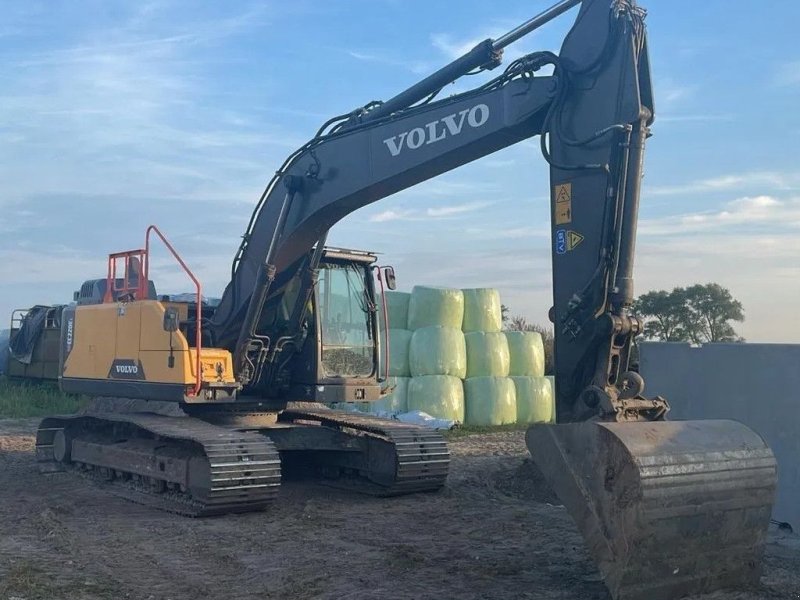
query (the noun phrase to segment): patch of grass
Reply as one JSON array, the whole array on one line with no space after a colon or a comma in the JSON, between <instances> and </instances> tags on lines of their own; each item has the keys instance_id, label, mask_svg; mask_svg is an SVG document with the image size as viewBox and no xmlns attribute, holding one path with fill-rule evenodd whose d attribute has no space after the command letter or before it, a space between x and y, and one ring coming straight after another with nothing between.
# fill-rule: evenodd
<instances>
[{"instance_id":1,"label":"patch of grass","mask_svg":"<svg viewBox=\"0 0 800 600\"><path fill-rule=\"evenodd\" d=\"M56 598L82 598L87 596L104 600L116 600L122 597L120 585L115 582L104 584L90 578L85 578L81 581L64 581L54 578L42 570L26 562L20 562L10 567L0 579L0 597L7 599L32 600L52 600Z\"/></svg>"},{"instance_id":2,"label":"patch of grass","mask_svg":"<svg viewBox=\"0 0 800 600\"><path fill-rule=\"evenodd\" d=\"M475 426L463 425L454 429L442 432L446 439L455 439L473 435L492 433L518 431L525 431L529 426L526 424L510 424L512 425L490 426Z\"/></svg>"},{"instance_id":3,"label":"patch of grass","mask_svg":"<svg viewBox=\"0 0 800 600\"><path fill-rule=\"evenodd\" d=\"M34 599L45 598L53 591L47 583L41 572L26 563L22 563L11 567L0 582L0 593L2 593L4 598L29 598Z\"/></svg>"},{"instance_id":4,"label":"patch of grass","mask_svg":"<svg viewBox=\"0 0 800 600\"><path fill-rule=\"evenodd\" d=\"M5 377L0 377L0 418L24 418L37 417L55 414L73 413L82 408L86 403L88 399L83 396L62 393L56 384L50 383L27 382L11 380Z\"/></svg>"}]
</instances>

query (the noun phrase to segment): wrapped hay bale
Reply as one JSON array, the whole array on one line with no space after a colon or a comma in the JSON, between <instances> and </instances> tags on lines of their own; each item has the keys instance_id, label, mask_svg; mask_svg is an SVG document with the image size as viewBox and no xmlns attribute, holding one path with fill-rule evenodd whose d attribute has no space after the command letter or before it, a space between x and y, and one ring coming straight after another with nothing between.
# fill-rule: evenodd
<instances>
[{"instance_id":1,"label":"wrapped hay bale","mask_svg":"<svg viewBox=\"0 0 800 600\"><path fill-rule=\"evenodd\" d=\"M551 387L550 388L552 394L553 400L553 410L552 417L550 422L555 424L556 420L556 411L555 407L556 397L556 388L555 377L551 375L544 376L549 382Z\"/></svg>"},{"instance_id":2,"label":"wrapped hay bale","mask_svg":"<svg viewBox=\"0 0 800 600\"><path fill-rule=\"evenodd\" d=\"M464 296L462 290L419 286L413 287L408 307L408 328L414 330L431 326L441 326L461 329L464 315Z\"/></svg>"},{"instance_id":3,"label":"wrapped hay bale","mask_svg":"<svg viewBox=\"0 0 800 600\"><path fill-rule=\"evenodd\" d=\"M409 350L412 332L404 329L389 329L389 377L406 377L410 376L409 362ZM383 373L385 357L385 348L382 346L379 358L380 373ZM382 339L382 343L385 344L385 339Z\"/></svg>"},{"instance_id":4,"label":"wrapped hay bale","mask_svg":"<svg viewBox=\"0 0 800 600\"><path fill-rule=\"evenodd\" d=\"M444 375L427 375L412 378L408 384L407 393L407 403L409 411L421 411L437 418L448 419L464 423L464 393L461 378Z\"/></svg>"},{"instance_id":5,"label":"wrapped hay bale","mask_svg":"<svg viewBox=\"0 0 800 600\"><path fill-rule=\"evenodd\" d=\"M505 335L501 332L470 332L465 334L467 358L467 378L486 376L508 376L510 367L510 359L508 343Z\"/></svg>"},{"instance_id":6,"label":"wrapped hay bale","mask_svg":"<svg viewBox=\"0 0 800 600\"><path fill-rule=\"evenodd\" d=\"M475 377L464 380L465 408L465 421L466 425L492 426L516 423L517 414L516 403L516 392L514 383L509 377Z\"/></svg>"},{"instance_id":7,"label":"wrapped hay bale","mask_svg":"<svg viewBox=\"0 0 800 600\"><path fill-rule=\"evenodd\" d=\"M466 345L463 332L459 329L439 326L431 326L415 330L411 338L409 353L409 366L411 375L415 377L427 375L448 375L464 379L467 369Z\"/></svg>"},{"instance_id":8,"label":"wrapped hay bale","mask_svg":"<svg viewBox=\"0 0 800 600\"><path fill-rule=\"evenodd\" d=\"M555 415L555 405L552 384L548 377L510 376L516 388L517 424L550 423L554 421Z\"/></svg>"},{"instance_id":9,"label":"wrapped hay bale","mask_svg":"<svg viewBox=\"0 0 800 600\"><path fill-rule=\"evenodd\" d=\"M387 315L390 329L408 329L408 312L409 302L411 294L406 292L388 291L384 291ZM383 302L379 300L378 305L379 314L378 317L380 330L384 330L383 307Z\"/></svg>"},{"instance_id":10,"label":"wrapped hay bale","mask_svg":"<svg viewBox=\"0 0 800 600\"><path fill-rule=\"evenodd\" d=\"M510 364L509 375L514 376L528 376L539 377L544 376L544 347L541 334L534 332L509 331L505 333L508 344L510 356Z\"/></svg>"},{"instance_id":11,"label":"wrapped hay bale","mask_svg":"<svg viewBox=\"0 0 800 600\"><path fill-rule=\"evenodd\" d=\"M465 333L481 331L486 332L499 332L502 328L502 314L500 296L498 290L487 288L463 289L464 301L464 315L462 329Z\"/></svg>"},{"instance_id":12,"label":"wrapped hay bale","mask_svg":"<svg viewBox=\"0 0 800 600\"><path fill-rule=\"evenodd\" d=\"M407 412L407 398L408 386L410 379L409 377L392 377L383 384L384 389L393 388L391 392L377 401L370 403L370 412L375 413L387 412L392 413L402 413Z\"/></svg>"}]
</instances>

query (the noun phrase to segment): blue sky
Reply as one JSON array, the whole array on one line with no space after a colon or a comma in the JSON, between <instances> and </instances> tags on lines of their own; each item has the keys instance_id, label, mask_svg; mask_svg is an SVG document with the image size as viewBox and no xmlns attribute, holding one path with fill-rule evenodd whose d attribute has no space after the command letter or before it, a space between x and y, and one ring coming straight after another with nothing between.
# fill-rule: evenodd
<instances>
[{"instance_id":1,"label":"blue sky","mask_svg":"<svg viewBox=\"0 0 800 600\"><path fill-rule=\"evenodd\" d=\"M549 5L551 0L464 1L378 0L206 3L182 1L135 2L65 1L4 1L0 42L0 316L19 306L68 300L84 278L103 276L107 252L140 246L146 224L158 223L199 275L212 296L224 287L232 258L254 204L274 170L328 118L376 99L387 99L488 36L494 38ZM795 40L800 4L792 0L750 3L715 0L652 0L646 4L658 113L647 153L637 260L637 292L715 280L744 302L747 320L739 329L749 341L800 342L800 143L800 51ZM336 226L329 243L378 251L397 268L401 288L422 284L498 287L513 312L544 323L550 302L550 250L547 170L536 143L527 141L358 211ZM541 49L557 50L572 20L572 13L508 48L506 58ZM157 261L156 284L163 292L187 290L163 256ZM480 83L478 77L445 90L452 93Z\"/></svg>"}]
</instances>

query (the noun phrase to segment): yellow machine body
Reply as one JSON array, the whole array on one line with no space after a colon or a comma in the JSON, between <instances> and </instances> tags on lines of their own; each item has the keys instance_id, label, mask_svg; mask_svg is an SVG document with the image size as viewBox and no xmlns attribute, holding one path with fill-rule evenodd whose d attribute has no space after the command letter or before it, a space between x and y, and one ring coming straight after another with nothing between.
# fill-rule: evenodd
<instances>
[{"instance_id":1,"label":"yellow machine body","mask_svg":"<svg viewBox=\"0 0 800 600\"><path fill-rule=\"evenodd\" d=\"M65 314L66 324L62 334L62 359L61 384L65 391L98 395L127 395L151 399L187 401L210 399L220 390L232 390L236 388L230 351L217 348L200 348L201 389L199 396L194 395L197 379L197 353L182 330L171 332L164 329L164 317L167 307L177 308L179 320L184 323L188 316L188 306L184 303L169 303L156 300L128 301L79 306Z\"/></svg>"}]
</instances>

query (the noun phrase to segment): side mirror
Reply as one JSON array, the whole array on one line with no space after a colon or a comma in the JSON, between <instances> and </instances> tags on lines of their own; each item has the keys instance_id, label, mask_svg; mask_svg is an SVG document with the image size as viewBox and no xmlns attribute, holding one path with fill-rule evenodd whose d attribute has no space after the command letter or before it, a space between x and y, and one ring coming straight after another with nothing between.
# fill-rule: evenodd
<instances>
[{"instance_id":1,"label":"side mirror","mask_svg":"<svg viewBox=\"0 0 800 600\"><path fill-rule=\"evenodd\" d=\"M163 321L163 329L168 332L175 332L179 330L179 317L177 308L173 307L169 307L165 309Z\"/></svg>"},{"instance_id":2,"label":"side mirror","mask_svg":"<svg viewBox=\"0 0 800 600\"><path fill-rule=\"evenodd\" d=\"M396 278L395 273L393 267L389 266L383 269L383 273L386 284L386 287L390 290L396 290Z\"/></svg>"}]
</instances>

